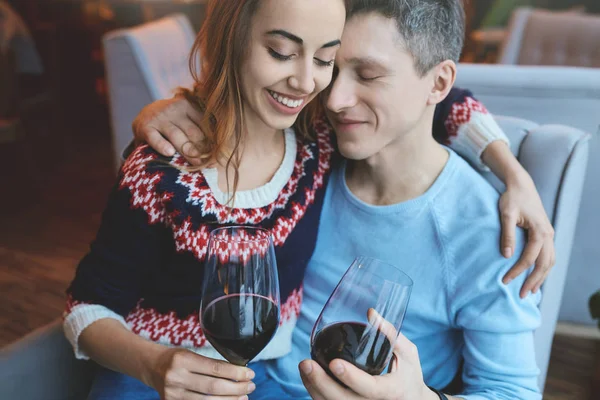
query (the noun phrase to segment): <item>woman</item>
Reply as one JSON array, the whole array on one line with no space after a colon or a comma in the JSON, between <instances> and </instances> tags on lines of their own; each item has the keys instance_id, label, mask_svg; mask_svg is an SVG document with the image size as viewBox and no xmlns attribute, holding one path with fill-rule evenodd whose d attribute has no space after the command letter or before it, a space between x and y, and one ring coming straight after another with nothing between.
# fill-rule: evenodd
<instances>
[{"instance_id":1,"label":"woman","mask_svg":"<svg viewBox=\"0 0 600 400\"><path fill-rule=\"evenodd\" d=\"M207 17L193 50L202 54L202 74L193 90L185 94L206 113L201 125L206 135L201 148L202 162L194 168L177 155L165 159L146 146L138 147L125 162L104 214L96 240L78 268L76 276L68 290L69 297L64 321L65 331L79 358L90 358L105 367L98 372L89 398L199 399L208 396L225 399L243 398L254 389L252 370L208 358L218 356L201 333L198 321L202 268L209 231L219 225L238 224L257 226L272 231L280 272L281 325L261 357L274 359L288 352L298 309L303 273L315 243L324 188L333 149L328 131L312 141L304 127L309 117L308 103L331 82L333 62L342 34L346 12L344 0L306 0L302 1L262 0L229 1L215 0L208 3ZM287 58L292 49L296 56Z\"/></svg>"}]
</instances>

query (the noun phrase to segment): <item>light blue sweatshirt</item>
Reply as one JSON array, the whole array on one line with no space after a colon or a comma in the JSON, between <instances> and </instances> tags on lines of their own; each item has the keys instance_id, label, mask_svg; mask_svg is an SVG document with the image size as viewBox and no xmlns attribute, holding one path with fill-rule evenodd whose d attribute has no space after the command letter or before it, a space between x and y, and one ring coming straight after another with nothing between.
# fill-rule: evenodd
<instances>
[{"instance_id":1,"label":"light blue sweatshirt","mask_svg":"<svg viewBox=\"0 0 600 400\"><path fill-rule=\"evenodd\" d=\"M359 255L371 256L398 266L414 280L414 286L402 330L403 334L418 347L424 378L427 385L441 389L449 384L457 372L461 358L465 361L463 373L464 392L459 396L469 400L490 399L542 399L537 384L538 368L535 363L533 332L540 324L539 293L520 300L519 291L527 274L523 274L508 285L501 283L502 277L516 261L524 245L524 232L517 230L517 251L512 259L504 259L499 252L500 235L499 194L490 184L455 153L449 150L450 157L443 171L428 191L416 199L389 206L372 206L356 198L346 186L344 163L334 171L328 185L315 252L309 264L304 281L304 298L298 323L293 335L293 350L288 356L265 363L269 378L281 384L291 397L303 398L308 395L301 382L298 370L299 362L310 357L310 335L314 324L329 296L355 257ZM259 386L251 399L269 398L261 395Z\"/></svg>"}]
</instances>

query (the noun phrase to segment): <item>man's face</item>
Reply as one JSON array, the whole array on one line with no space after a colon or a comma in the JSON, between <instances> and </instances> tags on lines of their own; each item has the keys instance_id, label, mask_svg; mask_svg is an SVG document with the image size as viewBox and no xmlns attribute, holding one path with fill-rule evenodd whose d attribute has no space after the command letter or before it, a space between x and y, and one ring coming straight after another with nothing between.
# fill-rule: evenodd
<instances>
[{"instance_id":1,"label":"man's face","mask_svg":"<svg viewBox=\"0 0 600 400\"><path fill-rule=\"evenodd\" d=\"M376 13L368 13L355 16L347 21L342 38L342 45L336 56L337 76L327 96L327 114L336 132L340 151L347 159L364 160L376 154L389 145L410 135L427 117L425 113L433 83L428 73L422 78L416 71L412 55L405 48L404 43L393 20Z\"/></svg>"}]
</instances>

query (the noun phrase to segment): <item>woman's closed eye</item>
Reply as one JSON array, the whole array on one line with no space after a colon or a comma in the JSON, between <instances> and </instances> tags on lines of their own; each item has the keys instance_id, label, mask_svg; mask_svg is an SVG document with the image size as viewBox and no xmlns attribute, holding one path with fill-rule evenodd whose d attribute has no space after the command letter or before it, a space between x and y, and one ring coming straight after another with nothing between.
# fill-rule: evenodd
<instances>
[{"instance_id":1,"label":"woman's closed eye","mask_svg":"<svg viewBox=\"0 0 600 400\"><path fill-rule=\"evenodd\" d=\"M269 47L268 50L269 54L274 58L278 60L285 61L290 60L293 56L293 54L289 55L285 55L280 53Z\"/></svg>"},{"instance_id":2,"label":"woman's closed eye","mask_svg":"<svg viewBox=\"0 0 600 400\"><path fill-rule=\"evenodd\" d=\"M287 61L293 58L295 54L285 55L280 53L269 47L268 50L269 54L274 58L281 61ZM320 59L315 57L314 60L315 64L322 67L331 67L333 66L335 61L334 59L327 61Z\"/></svg>"},{"instance_id":3,"label":"woman's closed eye","mask_svg":"<svg viewBox=\"0 0 600 400\"><path fill-rule=\"evenodd\" d=\"M318 58L314 58L315 63L319 66L326 67L333 67L334 65L335 60L333 59L329 61L325 61Z\"/></svg>"}]
</instances>

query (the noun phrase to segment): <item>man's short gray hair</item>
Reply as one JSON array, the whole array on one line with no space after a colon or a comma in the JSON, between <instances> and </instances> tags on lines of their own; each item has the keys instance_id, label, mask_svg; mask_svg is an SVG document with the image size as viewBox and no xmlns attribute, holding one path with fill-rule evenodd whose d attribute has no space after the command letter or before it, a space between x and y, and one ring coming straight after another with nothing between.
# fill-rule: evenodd
<instances>
[{"instance_id":1,"label":"man's short gray hair","mask_svg":"<svg viewBox=\"0 0 600 400\"><path fill-rule=\"evenodd\" d=\"M461 0L353 0L349 15L350 19L354 15L374 12L395 20L400 34L408 50L414 58L416 71L422 76L442 61L449 60L458 62L463 47L465 30L465 18L463 5Z\"/></svg>"}]
</instances>

